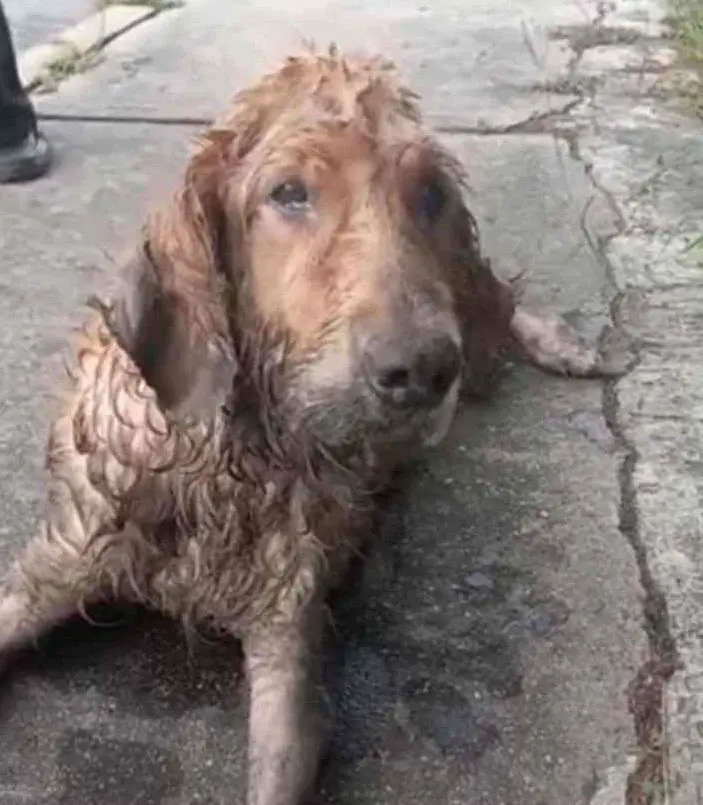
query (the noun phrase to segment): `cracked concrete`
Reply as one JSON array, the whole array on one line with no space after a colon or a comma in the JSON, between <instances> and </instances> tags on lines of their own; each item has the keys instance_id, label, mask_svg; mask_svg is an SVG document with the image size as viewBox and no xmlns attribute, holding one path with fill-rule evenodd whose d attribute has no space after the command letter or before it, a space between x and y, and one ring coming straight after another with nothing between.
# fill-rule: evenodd
<instances>
[{"instance_id":1,"label":"cracked concrete","mask_svg":"<svg viewBox=\"0 0 703 805\"><path fill-rule=\"evenodd\" d=\"M629 706L634 718L639 752L625 791L625 802L699 802L703 783L700 749L701 695L700 621L681 591L696 589L701 577L700 548L690 540L693 533L700 535L700 509L689 495L697 482L690 468L667 475L666 486L655 487L649 477L662 445L661 437L653 433L661 419L656 412L647 413L643 403L654 388L667 400L676 429L669 429L666 452L677 455L695 422L685 403L698 395L691 356L699 337L698 327L681 329L697 316L701 266L686 265L684 244L697 235L701 200L697 186L703 152L696 123L679 116L671 104L654 106L650 100L654 82L634 88L621 80L622 71L634 70L640 57L643 73L657 74L673 60L664 35L645 37L626 36L633 50L616 49L605 58L584 62L585 50L579 54L578 70L606 72L601 84L591 98L589 111L580 118L579 151L587 154L590 175L603 186L610 186L610 197L619 207L623 226L604 252L612 285L618 290L613 306L614 322L631 337L637 358L625 379L605 385L604 410L609 426L622 448L620 530L633 547L645 596L643 608L650 657L629 686ZM675 512L681 484L688 488L690 509L681 511L686 527L682 529ZM668 310L672 290L679 295L675 315L657 315L662 306ZM650 16L663 18L665 8L649 4ZM675 347L662 356L661 341ZM657 514L651 506L653 494L659 507ZM657 528L663 517L667 528ZM690 443L700 448L699 438Z\"/></svg>"},{"instance_id":2,"label":"cracked concrete","mask_svg":"<svg viewBox=\"0 0 703 805\"><path fill-rule=\"evenodd\" d=\"M236 90L296 45L298 34L391 54L422 94L430 120L469 169L472 207L481 225L486 249L506 276L527 267L529 302L559 309L594 337L604 333L631 346L630 370L618 381L569 382L511 366L497 401L462 413L451 441L414 470L407 488L391 495L378 527L378 546L335 601L338 640L330 663L330 686L339 715L331 755L320 783L327 801L343 805L520 805L700 803L703 786L703 617L701 613L701 346L701 271L684 250L700 232L703 147L699 128L671 102L655 96L657 79L671 58L662 4L651 0L592 2L448 0L428 5L393 2L380 11L363 0L242 2L233 11L224 0L191 0L113 41L101 65L36 101L61 157L54 174L39 184L4 191L0 199L5 329L0 345L6 369L0 414L0 477L6 491L0 535L0 560L4 565L32 526L41 503L40 452L46 382L41 380L80 300L109 281L113 256L131 241L150 202L172 188L194 128L211 118ZM189 661L179 631L155 618L139 616L120 628L67 627L45 643L40 656L17 669L1 701L0 805L31 801L48 805L225 803L237 800L243 765L246 698L239 684L239 650L228 644L201 647Z\"/></svg>"}]
</instances>

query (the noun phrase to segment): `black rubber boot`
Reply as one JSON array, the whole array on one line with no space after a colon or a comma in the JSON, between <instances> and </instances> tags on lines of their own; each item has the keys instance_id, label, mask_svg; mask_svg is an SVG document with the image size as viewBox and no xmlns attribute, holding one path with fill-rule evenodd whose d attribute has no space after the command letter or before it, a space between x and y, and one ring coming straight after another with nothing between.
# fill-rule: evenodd
<instances>
[{"instance_id":1,"label":"black rubber boot","mask_svg":"<svg viewBox=\"0 0 703 805\"><path fill-rule=\"evenodd\" d=\"M19 145L0 147L0 184L29 181L38 178L47 172L51 164L52 158L52 153L50 145L40 132L29 134Z\"/></svg>"},{"instance_id":2,"label":"black rubber boot","mask_svg":"<svg viewBox=\"0 0 703 805\"><path fill-rule=\"evenodd\" d=\"M38 132L36 116L32 104L19 79L15 54L8 23L0 1L0 183L28 181L39 177L47 171L51 163L51 148L45 138Z\"/></svg>"}]
</instances>

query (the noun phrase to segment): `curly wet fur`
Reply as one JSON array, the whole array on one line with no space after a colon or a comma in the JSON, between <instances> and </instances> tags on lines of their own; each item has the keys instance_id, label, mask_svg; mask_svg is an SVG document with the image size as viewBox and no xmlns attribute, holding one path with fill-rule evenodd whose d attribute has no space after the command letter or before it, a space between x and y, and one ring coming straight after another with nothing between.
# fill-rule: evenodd
<instances>
[{"instance_id":1,"label":"curly wet fur","mask_svg":"<svg viewBox=\"0 0 703 805\"><path fill-rule=\"evenodd\" d=\"M400 85L390 66L380 61L348 60L333 52L290 59L282 69L236 97L231 109L203 138L170 205L149 219L139 246L122 271L122 287L113 300L100 304L77 339L68 385L47 443L48 494L45 522L10 576L0 611L0 655L95 600L112 597L136 601L192 623L206 622L244 638L254 693L249 803L268 805L295 804L308 784L317 745L297 715L308 678L302 645L314 645L320 602L367 535L375 494L433 427L417 414L385 410L367 390L350 355L347 323L360 320L391 329L398 308L406 310L410 338L416 320L456 330L462 346L464 383L469 391L482 395L490 389L511 340L514 291L495 277L480 251L476 225L461 196L461 176L454 161L423 130L414 95ZM266 192L282 168L306 159L332 176L326 195L342 212L322 217L316 237L266 207ZM421 226L406 207L426 174L443 183L447 206L434 232ZM364 199L348 209L339 176L356 149L357 171L344 180ZM283 726L271 734L272 711ZM387 286L396 295L379 305ZM371 157L379 162L364 174ZM299 755L310 744L310 758Z\"/></svg>"},{"instance_id":2,"label":"curly wet fur","mask_svg":"<svg viewBox=\"0 0 703 805\"><path fill-rule=\"evenodd\" d=\"M367 509L370 474L322 457L304 456L255 423L233 422L229 408L214 411L212 421L184 422L165 416L153 393L101 319L88 324L79 341L72 385L62 415L52 423L47 449L47 464L50 474L47 522L43 541L33 547L42 554L88 551L94 558L81 569L88 577L71 579L77 593L90 599L97 591L143 603L190 622L206 621L241 635L257 620L295 617L290 595L302 598L316 591L332 553L336 559L353 547L349 528ZM44 596L52 581L28 563L21 586ZM63 522L69 512L73 516L70 524Z\"/></svg>"}]
</instances>

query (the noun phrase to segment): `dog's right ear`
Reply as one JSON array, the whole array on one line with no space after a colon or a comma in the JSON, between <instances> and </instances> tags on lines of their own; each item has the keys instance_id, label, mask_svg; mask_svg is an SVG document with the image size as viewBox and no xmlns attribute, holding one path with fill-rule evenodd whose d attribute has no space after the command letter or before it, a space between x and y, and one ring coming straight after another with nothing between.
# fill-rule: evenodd
<instances>
[{"instance_id":1,"label":"dog's right ear","mask_svg":"<svg viewBox=\"0 0 703 805\"><path fill-rule=\"evenodd\" d=\"M132 359L165 411L198 417L223 403L237 372L233 327L237 299L237 266L244 264L236 210L228 209L227 188L235 168L258 141L274 104L265 103L272 91L265 82L259 90L242 92L221 122L202 135L200 147L189 161L182 186L166 207L152 216L146 225L142 245L124 267L111 318L114 337Z\"/></svg>"},{"instance_id":2,"label":"dog's right ear","mask_svg":"<svg viewBox=\"0 0 703 805\"><path fill-rule=\"evenodd\" d=\"M232 385L236 369L231 321L234 289L232 266L240 257L237 244L231 243L220 193L221 178L227 169L235 132L211 133L204 146L189 162L183 184L168 205L153 214L145 227L141 244L122 268L110 318L113 334L154 392L163 410L176 415L200 418L221 405Z\"/></svg>"},{"instance_id":3,"label":"dog's right ear","mask_svg":"<svg viewBox=\"0 0 703 805\"><path fill-rule=\"evenodd\" d=\"M193 299L187 300L174 289L166 287L147 240L122 268L111 317L111 329L119 344L130 357L146 382L155 393L161 407L177 416L201 417L223 403L234 379L235 362L223 319L220 333L213 319L208 323L198 319L196 311L192 309Z\"/></svg>"}]
</instances>

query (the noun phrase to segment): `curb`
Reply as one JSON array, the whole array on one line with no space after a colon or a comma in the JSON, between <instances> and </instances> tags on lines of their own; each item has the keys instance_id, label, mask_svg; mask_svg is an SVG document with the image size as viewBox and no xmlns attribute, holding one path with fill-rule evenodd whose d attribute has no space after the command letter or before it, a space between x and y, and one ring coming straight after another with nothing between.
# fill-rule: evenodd
<instances>
[{"instance_id":1,"label":"curb","mask_svg":"<svg viewBox=\"0 0 703 805\"><path fill-rule=\"evenodd\" d=\"M111 4L61 33L48 42L30 48L19 54L18 65L21 83L27 92L38 90L51 91L62 79L81 71L94 63L103 48L118 37L140 24L158 15L170 6L123 4Z\"/></svg>"}]
</instances>

